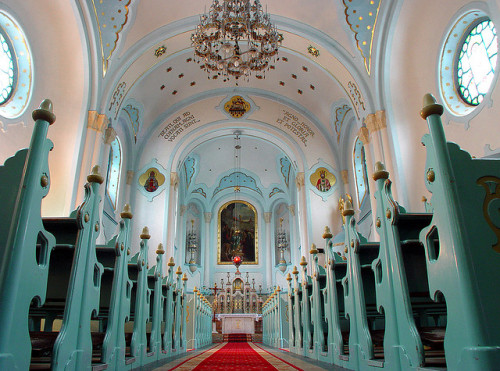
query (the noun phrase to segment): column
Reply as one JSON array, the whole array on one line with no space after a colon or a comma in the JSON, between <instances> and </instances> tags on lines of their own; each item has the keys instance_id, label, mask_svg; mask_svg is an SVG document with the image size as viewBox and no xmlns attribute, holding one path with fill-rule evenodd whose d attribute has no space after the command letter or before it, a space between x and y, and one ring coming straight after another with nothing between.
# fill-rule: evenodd
<instances>
[{"instance_id":1,"label":"column","mask_svg":"<svg viewBox=\"0 0 500 371\"><path fill-rule=\"evenodd\" d=\"M204 215L205 227L204 250L204 254L203 283L209 287L210 287L210 251L212 251L210 248L211 244L210 237L210 225L212 217L212 212L205 212Z\"/></svg>"},{"instance_id":2,"label":"column","mask_svg":"<svg viewBox=\"0 0 500 371\"><path fill-rule=\"evenodd\" d=\"M295 210L295 206L296 205L292 204L288 206L289 214L289 223L290 235L291 237L289 242L290 256L290 264L294 264L299 261L300 257L297 256L297 244L300 238L298 232L296 216ZM292 237L293 234L293 239Z\"/></svg>"},{"instance_id":3,"label":"column","mask_svg":"<svg viewBox=\"0 0 500 371\"><path fill-rule=\"evenodd\" d=\"M266 232L266 258L267 262L266 266L268 281L272 286L274 283L273 271L272 266L273 266L272 261L273 244L271 242L271 237L272 233L271 228L271 224L272 212L264 212L264 216Z\"/></svg>"},{"instance_id":4,"label":"column","mask_svg":"<svg viewBox=\"0 0 500 371\"><path fill-rule=\"evenodd\" d=\"M179 181L178 173L174 172L170 172L170 184L167 209L168 210L166 238L167 244L167 256L173 256L175 251L174 247L175 239L176 218L177 212L176 213L177 205L177 193ZM179 257L174 257L175 261L180 262Z\"/></svg>"},{"instance_id":5,"label":"column","mask_svg":"<svg viewBox=\"0 0 500 371\"><path fill-rule=\"evenodd\" d=\"M299 172L296 177L296 183L298 194L298 203L299 201L298 210L298 232L299 230L301 248L300 252L301 256L306 256L306 259L309 255L307 252L308 240L309 242L308 234L307 211L306 193L305 180L305 176L304 172Z\"/></svg>"},{"instance_id":6,"label":"column","mask_svg":"<svg viewBox=\"0 0 500 371\"><path fill-rule=\"evenodd\" d=\"M369 130L365 127L361 127L358 133L358 138L362 141L365 148L365 156L367 175L369 185L370 193L370 205L372 212L372 229L371 233L373 241L378 241L380 237L376 231L376 206L375 193L376 185L373 179L374 164L373 157L371 151L371 146L367 145L370 143L370 137Z\"/></svg>"},{"instance_id":7,"label":"column","mask_svg":"<svg viewBox=\"0 0 500 371\"><path fill-rule=\"evenodd\" d=\"M131 187L135 173L131 170L128 170L126 174L126 180L125 195L122 199L123 202L121 203L126 204L124 203L130 204Z\"/></svg>"},{"instance_id":8,"label":"column","mask_svg":"<svg viewBox=\"0 0 500 371\"><path fill-rule=\"evenodd\" d=\"M84 148L81 159L81 164L78 177L78 183L76 189L76 194L75 203L72 207L76 208L83 201L84 195L84 190L83 185L87 182L86 178L91 172L92 167L99 164L99 156L101 144L101 136L109 121L106 115L97 113L96 111L88 111L87 124Z\"/></svg>"},{"instance_id":9,"label":"column","mask_svg":"<svg viewBox=\"0 0 500 371\"><path fill-rule=\"evenodd\" d=\"M371 137L371 141L374 152L373 164L379 161L383 162L390 175L394 176L395 174L393 156L394 151L393 151L391 142L389 139L386 120L386 115L384 110L380 110L366 116L365 123L369 131ZM398 200L397 188L393 182L391 190L395 200ZM371 170L373 173L373 168Z\"/></svg>"},{"instance_id":10,"label":"column","mask_svg":"<svg viewBox=\"0 0 500 371\"><path fill-rule=\"evenodd\" d=\"M108 170L109 160L109 156L111 144L115 139L117 134L113 127L108 126L104 132L104 146L101 146L100 157L99 166L100 164L100 172L106 180ZM105 196L106 188L106 181L104 181L104 185L100 187L99 191L101 199L99 206L99 215L101 226L99 235L97 239L97 243L101 244L105 243L104 228L102 224L103 212Z\"/></svg>"}]
</instances>

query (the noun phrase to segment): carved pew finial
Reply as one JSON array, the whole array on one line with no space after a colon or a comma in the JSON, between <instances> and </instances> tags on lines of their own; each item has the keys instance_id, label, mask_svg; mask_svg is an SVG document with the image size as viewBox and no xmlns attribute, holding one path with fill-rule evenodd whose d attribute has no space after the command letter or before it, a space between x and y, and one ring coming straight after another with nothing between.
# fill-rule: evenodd
<instances>
[{"instance_id":1,"label":"carved pew finial","mask_svg":"<svg viewBox=\"0 0 500 371\"><path fill-rule=\"evenodd\" d=\"M307 266L308 263L307 262L305 256L302 256L301 258L300 265L303 266Z\"/></svg>"},{"instance_id":2,"label":"carved pew finial","mask_svg":"<svg viewBox=\"0 0 500 371\"><path fill-rule=\"evenodd\" d=\"M43 120L47 121L50 125L54 123L56 119L56 117L54 113L53 112L53 104L51 100L50 99L46 99L41 102L41 103L38 109L35 109L32 113L32 117L35 121L38 120Z\"/></svg>"},{"instance_id":3,"label":"carved pew finial","mask_svg":"<svg viewBox=\"0 0 500 371\"><path fill-rule=\"evenodd\" d=\"M343 210L342 214L343 216L354 215L354 212L353 207L351 201L347 199L345 202L344 210Z\"/></svg>"},{"instance_id":4,"label":"carved pew finial","mask_svg":"<svg viewBox=\"0 0 500 371\"><path fill-rule=\"evenodd\" d=\"M131 211L130 205L129 204L125 204L123 208L123 210L120 214L121 218L124 219L132 219L133 215ZM150 232L146 233L149 234L149 233ZM144 231L143 232L144 234Z\"/></svg>"},{"instance_id":5,"label":"carved pew finial","mask_svg":"<svg viewBox=\"0 0 500 371\"><path fill-rule=\"evenodd\" d=\"M290 274L289 272L286 277L287 282L288 281L291 281L292 279L291 275Z\"/></svg>"},{"instance_id":6,"label":"carved pew finial","mask_svg":"<svg viewBox=\"0 0 500 371\"><path fill-rule=\"evenodd\" d=\"M310 254L316 255L317 253L318 255L318 251L315 244L313 243L311 246Z\"/></svg>"},{"instance_id":7,"label":"carved pew finial","mask_svg":"<svg viewBox=\"0 0 500 371\"><path fill-rule=\"evenodd\" d=\"M327 226L325 226L324 232L322 236L323 239L331 239L333 236L329 227Z\"/></svg>"},{"instance_id":8,"label":"carved pew finial","mask_svg":"<svg viewBox=\"0 0 500 371\"><path fill-rule=\"evenodd\" d=\"M160 242L156 251L156 254L159 255L163 255L165 252L163 248L162 242L161 244Z\"/></svg>"},{"instance_id":9,"label":"carved pew finial","mask_svg":"<svg viewBox=\"0 0 500 371\"><path fill-rule=\"evenodd\" d=\"M421 117L425 120L429 116L435 114L442 115L444 111L443 106L437 103L437 101L433 95L429 93L428 93L424 95L423 102L423 107L421 111Z\"/></svg>"},{"instance_id":10,"label":"carved pew finial","mask_svg":"<svg viewBox=\"0 0 500 371\"><path fill-rule=\"evenodd\" d=\"M95 165L92 169L91 174L87 176L87 181L90 183L97 183L102 184L104 179L100 173L100 169L99 165Z\"/></svg>"},{"instance_id":11,"label":"carved pew finial","mask_svg":"<svg viewBox=\"0 0 500 371\"><path fill-rule=\"evenodd\" d=\"M377 161L374 166L374 168L373 179L376 181L380 179L382 179L384 180L389 178L389 173L386 169L384 164L382 162L378 161Z\"/></svg>"},{"instance_id":12,"label":"carved pew finial","mask_svg":"<svg viewBox=\"0 0 500 371\"><path fill-rule=\"evenodd\" d=\"M182 274L182 270L180 266L179 265L176 272L174 272L178 275L181 275Z\"/></svg>"},{"instance_id":13,"label":"carved pew finial","mask_svg":"<svg viewBox=\"0 0 500 371\"><path fill-rule=\"evenodd\" d=\"M171 267L175 266L174 258L172 257L170 257L170 259L168 263L168 266Z\"/></svg>"},{"instance_id":14,"label":"carved pew finial","mask_svg":"<svg viewBox=\"0 0 500 371\"><path fill-rule=\"evenodd\" d=\"M150 236L148 227L146 226L145 226L142 231L141 236L140 234L140 239L150 239L151 236Z\"/></svg>"}]
</instances>

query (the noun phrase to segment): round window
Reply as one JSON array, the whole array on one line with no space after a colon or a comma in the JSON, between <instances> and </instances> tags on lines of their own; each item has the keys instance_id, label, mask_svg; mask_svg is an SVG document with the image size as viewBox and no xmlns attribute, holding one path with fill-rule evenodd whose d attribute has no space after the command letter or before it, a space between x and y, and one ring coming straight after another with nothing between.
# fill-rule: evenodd
<instances>
[{"instance_id":1,"label":"round window","mask_svg":"<svg viewBox=\"0 0 500 371\"><path fill-rule=\"evenodd\" d=\"M474 106L479 105L488 91L492 83L495 71L497 56L497 41L496 30L491 20L485 19L474 24L465 37L461 47L457 62L456 71L458 92L461 98L467 103Z\"/></svg>"},{"instance_id":2,"label":"round window","mask_svg":"<svg viewBox=\"0 0 500 371\"><path fill-rule=\"evenodd\" d=\"M29 46L24 33L18 22L9 14L0 9L0 115L10 119L18 117L26 110L32 91L33 71L31 54Z\"/></svg>"},{"instance_id":3,"label":"round window","mask_svg":"<svg viewBox=\"0 0 500 371\"><path fill-rule=\"evenodd\" d=\"M497 78L495 72L497 60L498 43L495 26L484 10L470 10L456 17L446 33L439 60L439 86L442 100L450 114L457 118L463 117L466 123L470 115L479 113L478 108L488 95Z\"/></svg>"},{"instance_id":4,"label":"round window","mask_svg":"<svg viewBox=\"0 0 500 371\"><path fill-rule=\"evenodd\" d=\"M4 36L0 29L0 46L1 44L0 53L0 105L1 105L8 101L12 94L14 89L15 83L17 76L17 71L15 68L12 47Z\"/></svg>"}]
</instances>

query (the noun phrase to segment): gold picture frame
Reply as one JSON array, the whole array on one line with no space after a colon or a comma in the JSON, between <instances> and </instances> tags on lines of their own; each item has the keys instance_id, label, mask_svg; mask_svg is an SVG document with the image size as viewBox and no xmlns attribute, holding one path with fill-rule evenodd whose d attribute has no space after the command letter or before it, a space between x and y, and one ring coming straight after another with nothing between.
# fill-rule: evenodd
<instances>
[{"instance_id":1,"label":"gold picture frame","mask_svg":"<svg viewBox=\"0 0 500 371\"><path fill-rule=\"evenodd\" d=\"M241 256L243 265L258 265L258 215L254 206L248 202L240 200L232 200L222 205L218 212L218 237L217 260L217 264L222 265L228 265L232 264L232 256L237 255ZM241 235L238 241L238 248L235 249L232 243L234 234L234 225L228 225L234 223L234 207L240 207L239 215L237 215L238 223Z\"/></svg>"}]
</instances>

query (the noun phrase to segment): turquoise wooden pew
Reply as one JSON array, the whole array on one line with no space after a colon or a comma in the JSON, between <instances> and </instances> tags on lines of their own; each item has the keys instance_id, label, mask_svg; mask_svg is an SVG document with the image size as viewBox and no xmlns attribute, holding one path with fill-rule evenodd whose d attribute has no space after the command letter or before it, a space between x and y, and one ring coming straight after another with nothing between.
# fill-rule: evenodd
<instances>
[{"instance_id":1,"label":"turquoise wooden pew","mask_svg":"<svg viewBox=\"0 0 500 371\"><path fill-rule=\"evenodd\" d=\"M325 300L325 313L328 329L327 345L329 358L328 362L333 363L341 361L345 361L345 355L349 348L344 346L344 341L343 332L348 338L348 322L345 317L343 288L341 283L347 271L346 267L348 263L339 255L333 251L332 238L333 236L327 226L323 235L325 241L326 261L326 286L324 290Z\"/></svg>"},{"instance_id":2,"label":"turquoise wooden pew","mask_svg":"<svg viewBox=\"0 0 500 371\"><path fill-rule=\"evenodd\" d=\"M329 360L327 350L328 328L326 321L325 306L325 297L324 291L326 287L326 273L324 267L320 266L318 262L318 251L313 243L310 251L311 259L311 278L312 284L311 307L311 320L313 327L313 340L314 358L320 360L325 361Z\"/></svg>"},{"instance_id":3,"label":"turquoise wooden pew","mask_svg":"<svg viewBox=\"0 0 500 371\"><path fill-rule=\"evenodd\" d=\"M44 229L41 218L41 201L47 195L50 185L50 176L48 166L48 155L54 145L47 137L48 127L55 122L51 100L45 100L33 114L35 123L29 148L18 151L13 157L7 159L4 165L0 167L0 202L2 206L0 210L0 279L0 327L2 331L0 338L0 369L19 370L29 369L31 346L27 320L31 302L38 306L44 304L51 252L55 243L54 237Z\"/></svg>"},{"instance_id":4,"label":"turquoise wooden pew","mask_svg":"<svg viewBox=\"0 0 500 371\"><path fill-rule=\"evenodd\" d=\"M498 285L491 283L500 282L500 213L499 208L500 162L496 160L476 159L457 145L446 141L440 116L443 112L443 107L429 94L424 97L424 106L420 115L427 121L430 133L423 137L422 141L427 151L425 170L425 185L432 194L430 201L434 210L431 224L419 235L425 248L427 271L431 297L444 296L448 310L447 323L444 345L447 367L452 370L484 370L497 368L500 363L500 319L498 315L500 300ZM439 250L435 247L436 230L439 241Z\"/></svg>"},{"instance_id":5,"label":"turquoise wooden pew","mask_svg":"<svg viewBox=\"0 0 500 371\"><path fill-rule=\"evenodd\" d=\"M162 284L163 276L163 259L164 251L163 246L160 242L156 251L157 256L156 261L156 265L150 269L148 278L150 283L150 289L152 289L152 297L150 301L152 307L150 311L152 314L152 325L150 337L150 352L153 353L156 360L160 360L162 356L162 323L164 323L162 316L164 304L164 300Z\"/></svg>"}]
</instances>

